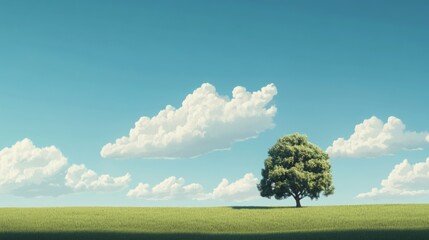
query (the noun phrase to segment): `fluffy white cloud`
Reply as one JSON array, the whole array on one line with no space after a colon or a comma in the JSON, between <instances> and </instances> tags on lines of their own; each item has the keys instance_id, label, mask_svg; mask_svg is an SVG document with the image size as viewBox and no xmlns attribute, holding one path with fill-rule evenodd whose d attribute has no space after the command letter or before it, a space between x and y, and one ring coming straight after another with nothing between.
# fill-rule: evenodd
<instances>
[{"instance_id":1,"label":"fluffy white cloud","mask_svg":"<svg viewBox=\"0 0 429 240\"><path fill-rule=\"evenodd\" d=\"M147 184L139 183L136 188L129 190L127 197L139 198L147 200L160 200L183 199L204 200L215 199L213 200L236 201L238 202L252 200L258 197L259 193L256 186L258 180L250 173L244 175L244 177L230 184L227 179L223 179L217 187L210 193L204 193L202 184L193 183L185 186L185 180L182 178L177 178L173 176L167 178L152 188Z\"/></svg>"},{"instance_id":2,"label":"fluffy white cloud","mask_svg":"<svg viewBox=\"0 0 429 240\"><path fill-rule=\"evenodd\" d=\"M182 199L187 199L185 198L195 199L199 198L202 194L203 188L200 184L192 183L186 186L184 178L176 178L175 175L167 178L152 188L147 184L141 183L140 182L136 188L130 190L127 195L129 197L139 198L149 200L159 200Z\"/></svg>"},{"instance_id":3,"label":"fluffy white cloud","mask_svg":"<svg viewBox=\"0 0 429 240\"><path fill-rule=\"evenodd\" d=\"M259 192L257 188L258 179L251 173L246 173L244 177L230 184L227 179L224 178L215 189L214 189L212 193L206 194L205 199L211 199L227 201L234 201L238 202L252 200L257 198L260 196Z\"/></svg>"},{"instance_id":4,"label":"fluffy white cloud","mask_svg":"<svg viewBox=\"0 0 429 240\"><path fill-rule=\"evenodd\" d=\"M67 164L67 160L63 155L60 150L54 146L39 148L34 145L30 139L26 138L21 141L19 141L11 147L6 147L0 151L0 188L5 188L9 189L22 187L28 185L40 184L59 173Z\"/></svg>"},{"instance_id":5,"label":"fluffy white cloud","mask_svg":"<svg viewBox=\"0 0 429 240\"><path fill-rule=\"evenodd\" d=\"M14 195L27 197L42 196L56 196L66 194L75 191L91 190L98 191L114 191L126 187L131 178L129 174L121 177L113 178L108 175L102 175L98 177L94 171L86 169L84 165L73 165L66 170L67 160L59 149L54 146L39 148L34 145L30 139L25 138L12 146L5 148L0 151L0 192Z\"/></svg>"},{"instance_id":6,"label":"fluffy white cloud","mask_svg":"<svg viewBox=\"0 0 429 240\"><path fill-rule=\"evenodd\" d=\"M407 131L405 126L400 119L391 116L385 124L379 119L374 116L369 119L364 120L363 123L356 125L354 133L350 137L349 139L339 138L333 142L332 146L328 147L327 152L331 157L374 157L384 155L392 154L400 150L413 150L420 149L428 145L428 141L426 141L429 137L427 132L419 132Z\"/></svg>"},{"instance_id":7,"label":"fluffy white cloud","mask_svg":"<svg viewBox=\"0 0 429 240\"><path fill-rule=\"evenodd\" d=\"M152 118L146 117L141 117L130 131L128 136L121 137L114 142L106 144L101 151L102 158L162 158L167 159L195 157L211 151L229 148L234 142L254 137L265 130L274 127L273 120L277 110L275 106L267 106L278 92L274 84L270 84L255 92L249 92L243 87L235 87L232 92L232 99L218 95L214 86L205 82L191 94L186 97L180 108L176 109L169 105Z\"/></svg>"},{"instance_id":8,"label":"fluffy white cloud","mask_svg":"<svg viewBox=\"0 0 429 240\"><path fill-rule=\"evenodd\" d=\"M119 177L112 177L106 174L100 176L92 170L86 168L84 164L77 165L73 164L67 171L65 178L65 185L71 188L76 191L92 190L95 191L114 191L122 189L128 186L128 184L131 180L130 174L127 173L126 175Z\"/></svg>"},{"instance_id":9,"label":"fluffy white cloud","mask_svg":"<svg viewBox=\"0 0 429 240\"><path fill-rule=\"evenodd\" d=\"M412 165L406 160L396 165L392 171L386 179L382 180L381 184L381 188L372 188L370 192L358 194L357 198L383 197L388 196L406 196L429 195L429 158L427 158L425 162L415 163L417 164Z\"/></svg>"}]
</instances>

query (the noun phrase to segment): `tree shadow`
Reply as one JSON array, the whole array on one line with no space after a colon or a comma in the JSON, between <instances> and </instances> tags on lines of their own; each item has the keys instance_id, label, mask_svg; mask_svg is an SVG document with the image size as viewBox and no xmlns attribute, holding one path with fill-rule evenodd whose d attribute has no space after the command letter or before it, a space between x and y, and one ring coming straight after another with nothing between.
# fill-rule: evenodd
<instances>
[{"instance_id":1,"label":"tree shadow","mask_svg":"<svg viewBox=\"0 0 429 240\"><path fill-rule=\"evenodd\" d=\"M256 209L254 210L263 209L261 210L266 209L300 209L292 206L232 206L229 208L237 210L246 209ZM300 208L307 208L304 206Z\"/></svg>"},{"instance_id":2,"label":"tree shadow","mask_svg":"<svg viewBox=\"0 0 429 240\"><path fill-rule=\"evenodd\" d=\"M353 240L409 240L425 240L429 235L429 228L421 230L362 230L340 231L304 232L278 233L254 234L229 234L221 233L215 234L193 233L143 233L121 232L6 232L0 233L0 240L32 240L37 239L49 240L53 239L70 240L105 240L122 239L133 240L142 239L165 240L180 240L178 239L203 240L278 240L282 239L293 240L338 240L342 239Z\"/></svg>"}]
</instances>

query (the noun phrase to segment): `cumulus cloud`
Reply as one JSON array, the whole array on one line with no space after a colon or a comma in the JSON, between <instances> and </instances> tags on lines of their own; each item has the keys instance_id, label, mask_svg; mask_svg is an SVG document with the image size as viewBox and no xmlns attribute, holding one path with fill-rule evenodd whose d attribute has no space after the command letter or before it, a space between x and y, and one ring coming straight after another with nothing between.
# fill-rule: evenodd
<instances>
[{"instance_id":1,"label":"cumulus cloud","mask_svg":"<svg viewBox=\"0 0 429 240\"><path fill-rule=\"evenodd\" d=\"M75 191L83 191L87 190L98 191L113 191L120 190L128 186L128 184L131 180L130 174L127 173L126 175L119 177L112 177L106 174L100 176L92 170L86 168L84 164L78 165L74 164L68 168L65 178L65 185L71 188Z\"/></svg>"},{"instance_id":2,"label":"cumulus cloud","mask_svg":"<svg viewBox=\"0 0 429 240\"><path fill-rule=\"evenodd\" d=\"M8 188L3 188L3 192L16 196L25 197L29 198L34 197L49 196L54 197L69 194L74 192L70 187L66 187L64 183L65 171L62 171L57 174L51 177L46 179L42 182L37 184L35 183L30 183L23 185L19 185L11 186Z\"/></svg>"},{"instance_id":3,"label":"cumulus cloud","mask_svg":"<svg viewBox=\"0 0 429 240\"><path fill-rule=\"evenodd\" d=\"M243 87L235 87L232 92L232 99L218 95L214 86L208 83L204 83L192 93L187 96L182 103L182 106L177 109L169 105L152 118L146 117L141 117L130 131L128 136L120 137L113 143L106 144L101 151L101 156L105 158L160 158L167 159L195 157L208 152L216 150L228 149L234 142L255 137L260 133L274 126L273 119L277 110L275 106L267 106L278 92L274 84L270 84L255 92L249 92Z\"/></svg>"},{"instance_id":4,"label":"cumulus cloud","mask_svg":"<svg viewBox=\"0 0 429 240\"><path fill-rule=\"evenodd\" d=\"M54 146L39 148L34 145L30 139L26 138L21 141L19 141L12 146L4 148L0 152L0 188L16 188L31 184L40 184L43 182L59 173L67 164L67 158L63 156L60 150Z\"/></svg>"},{"instance_id":5,"label":"cumulus cloud","mask_svg":"<svg viewBox=\"0 0 429 240\"><path fill-rule=\"evenodd\" d=\"M429 158L427 158L425 162L420 162L413 165L406 160L396 165L387 178L381 181L381 188L372 188L370 192L362 193L358 194L357 198L385 197L388 196L408 196L429 195Z\"/></svg>"},{"instance_id":6,"label":"cumulus cloud","mask_svg":"<svg viewBox=\"0 0 429 240\"><path fill-rule=\"evenodd\" d=\"M236 201L238 202L252 200L258 197L259 193L256 186L257 182L257 178L255 178L253 174L249 173L244 175L244 177L230 184L227 179L223 179L217 187L211 193L204 193L204 189L201 184L193 183L185 186L185 180L182 178L177 178L173 176L167 178L152 188L150 188L149 184L139 183L136 188L132 189L128 192L127 196L133 198L138 198L148 200L163 200L182 199L205 200L211 200Z\"/></svg>"},{"instance_id":7,"label":"cumulus cloud","mask_svg":"<svg viewBox=\"0 0 429 240\"><path fill-rule=\"evenodd\" d=\"M327 153L332 157L373 157L392 154L401 150L416 150L428 146L428 141L426 141L429 137L427 132L421 132L407 131L405 126L400 119L392 116L388 118L387 123L383 123L381 120L374 116L355 126L355 132L348 138L350 139L339 138L333 142L332 146L327 148Z\"/></svg>"},{"instance_id":8,"label":"cumulus cloud","mask_svg":"<svg viewBox=\"0 0 429 240\"><path fill-rule=\"evenodd\" d=\"M186 186L184 178L176 178L175 175L167 178L152 188L150 188L149 184L139 183L136 188L130 190L127 195L129 197L139 198L149 200L160 200L183 199L196 199L200 197L203 192L203 188L202 185L196 183L192 183Z\"/></svg>"},{"instance_id":9,"label":"cumulus cloud","mask_svg":"<svg viewBox=\"0 0 429 240\"><path fill-rule=\"evenodd\" d=\"M112 191L120 189L126 186L130 180L129 174L117 178L113 178L108 175L103 175L99 176L92 170L86 169L84 165L73 165L67 169L67 159L58 148L54 146L37 148L30 139L26 138L11 146L0 150L0 192L24 197L47 196L57 196L78 191L90 190L99 191Z\"/></svg>"},{"instance_id":10,"label":"cumulus cloud","mask_svg":"<svg viewBox=\"0 0 429 240\"><path fill-rule=\"evenodd\" d=\"M230 184L227 179L224 178L219 184L213 191L213 192L206 195L205 199L211 199L227 201L234 201L238 202L252 200L258 198L260 195L258 191L257 186L258 179L251 173L247 173L240 179Z\"/></svg>"}]
</instances>

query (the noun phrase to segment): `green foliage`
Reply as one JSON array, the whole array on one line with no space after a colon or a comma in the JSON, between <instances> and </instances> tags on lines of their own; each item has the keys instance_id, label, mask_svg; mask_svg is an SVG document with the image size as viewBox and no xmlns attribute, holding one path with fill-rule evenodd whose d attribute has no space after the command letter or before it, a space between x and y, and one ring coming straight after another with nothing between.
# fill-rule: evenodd
<instances>
[{"instance_id":1,"label":"green foliage","mask_svg":"<svg viewBox=\"0 0 429 240\"><path fill-rule=\"evenodd\" d=\"M185 208L114 208L110 207L84 208L0 208L0 239L11 239L15 240L24 239L101 239L105 240L114 239L226 239L307 239L324 239L328 240L343 239L351 240L370 239L402 240L407 239L426 239L429 233L429 204L423 205L372 205L350 206L305 207L298 210L294 208L246 207Z\"/></svg>"},{"instance_id":2,"label":"green foliage","mask_svg":"<svg viewBox=\"0 0 429 240\"><path fill-rule=\"evenodd\" d=\"M265 167L262 171L262 178L258 186L261 196L269 198L273 196L278 200L287 198L292 196L296 201L298 207L300 207L300 200L306 197L310 197L312 199L316 199L320 197L320 192L327 196L334 193L334 189L332 181L331 168L329 161L329 157L325 152L315 145L309 142L306 136L297 133L286 136L278 140L277 142L268 152L269 157L264 162Z\"/></svg>"}]
</instances>

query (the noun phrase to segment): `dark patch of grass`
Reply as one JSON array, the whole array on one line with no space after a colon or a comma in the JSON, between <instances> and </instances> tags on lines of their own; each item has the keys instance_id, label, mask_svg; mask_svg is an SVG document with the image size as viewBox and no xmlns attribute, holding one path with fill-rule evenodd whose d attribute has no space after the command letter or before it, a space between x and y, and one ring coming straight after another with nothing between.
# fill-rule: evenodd
<instances>
[{"instance_id":1,"label":"dark patch of grass","mask_svg":"<svg viewBox=\"0 0 429 240\"><path fill-rule=\"evenodd\" d=\"M279 239L294 240L356 240L418 240L424 240L428 239L429 233L429 229L424 230L381 230L337 231L307 232L274 233L258 234L213 234L191 233L142 233L98 232L8 232L0 233L0 240L57 240L113 240L120 239L135 240L140 239L167 240L177 240L181 239L198 240L266 240L275 240Z\"/></svg>"}]
</instances>

